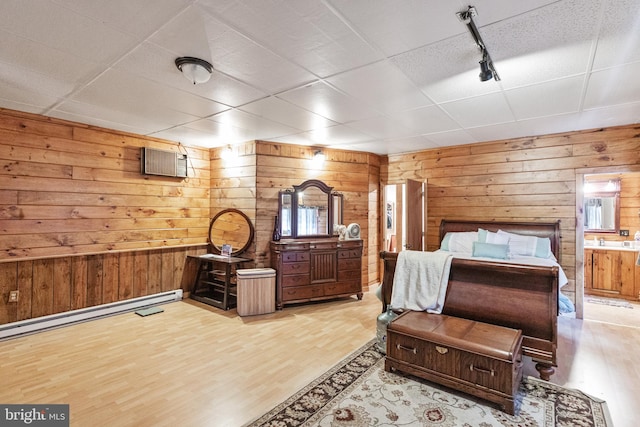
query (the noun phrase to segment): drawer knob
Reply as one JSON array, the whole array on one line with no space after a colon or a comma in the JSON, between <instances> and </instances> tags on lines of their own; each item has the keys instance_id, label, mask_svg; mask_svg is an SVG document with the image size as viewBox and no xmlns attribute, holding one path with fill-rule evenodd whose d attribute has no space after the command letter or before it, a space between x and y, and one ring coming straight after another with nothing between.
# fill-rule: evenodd
<instances>
[{"instance_id":1,"label":"drawer knob","mask_svg":"<svg viewBox=\"0 0 640 427\"><path fill-rule=\"evenodd\" d=\"M437 352L444 355L444 354L448 353L448 348L443 347L439 346L437 346L435 347Z\"/></svg>"},{"instance_id":2,"label":"drawer knob","mask_svg":"<svg viewBox=\"0 0 640 427\"><path fill-rule=\"evenodd\" d=\"M403 346L399 344L396 345L397 349L402 350L408 351L414 353L412 354L417 354L417 350L416 348Z\"/></svg>"},{"instance_id":3,"label":"drawer knob","mask_svg":"<svg viewBox=\"0 0 640 427\"><path fill-rule=\"evenodd\" d=\"M492 369L486 369L480 368L471 364L470 366L470 370L473 371L475 371L486 374L490 374L491 376L495 376L495 371Z\"/></svg>"}]
</instances>

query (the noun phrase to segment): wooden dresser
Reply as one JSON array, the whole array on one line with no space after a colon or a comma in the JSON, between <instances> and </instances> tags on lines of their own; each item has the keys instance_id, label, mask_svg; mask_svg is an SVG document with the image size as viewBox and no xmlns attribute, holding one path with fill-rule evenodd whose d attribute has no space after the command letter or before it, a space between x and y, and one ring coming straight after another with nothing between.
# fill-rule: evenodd
<instances>
[{"instance_id":1,"label":"wooden dresser","mask_svg":"<svg viewBox=\"0 0 640 427\"><path fill-rule=\"evenodd\" d=\"M362 299L362 240L348 240L342 241L333 238L317 240L301 239L291 239L271 242L271 267L276 270L276 308L280 310L284 305L288 304L333 298L342 296L357 295L358 299Z\"/></svg>"}]
</instances>

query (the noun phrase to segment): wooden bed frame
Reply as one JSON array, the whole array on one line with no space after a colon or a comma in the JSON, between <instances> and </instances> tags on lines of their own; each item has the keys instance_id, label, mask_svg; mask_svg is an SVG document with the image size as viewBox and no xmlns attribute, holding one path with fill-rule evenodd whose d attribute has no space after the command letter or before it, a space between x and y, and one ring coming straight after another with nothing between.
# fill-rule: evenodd
<instances>
[{"instance_id":1,"label":"wooden bed frame","mask_svg":"<svg viewBox=\"0 0 640 427\"><path fill-rule=\"evenodd\" d=\"M523 354L532 358L542 379L548 380L555 371L557 343L558 285L558 267L547 267L454 258L451 265L450 276L443 310L444 314L523 330ZM515 223L458 221L442 220L440 227L440 242L447 232L477 231L478 227L494 232L499 229L519 234L550 238L552 252L560 262L560 223ZM384 273L381 292L384 312L390 302L397 257L397 253L383 252L379 253L384 262Z\"/></svg>"}]
</instances>

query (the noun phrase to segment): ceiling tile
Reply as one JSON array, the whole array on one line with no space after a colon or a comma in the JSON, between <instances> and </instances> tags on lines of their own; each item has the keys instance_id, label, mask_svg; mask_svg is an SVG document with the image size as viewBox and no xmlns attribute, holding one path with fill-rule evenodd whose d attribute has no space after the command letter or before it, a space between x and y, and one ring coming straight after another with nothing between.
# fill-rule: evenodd
<instances>
[{"instance_id":1,"label":"ceiling tile","mask_svg":"<svg viewBox=\"0 0 640 427\"><path fill-rule=\"evenodd\" d=\"M494 124L490 126L482 126L466 129L467 133L473 137L476 141L480 142L522 137L529 136L519 125L517 122L507 122L505 123Z\"/></svg>"},{"instance_id":2,"label":"ceiling tile","mask_svg":"<svg viewBox=\"0 0 640 427\"><path fill-rule=\"evenodd\" d=\"M568 114L562 114L518 121L517 123L519 130L517 134L523 137L527 137L548 134L560 133L582 129L579 125L579 120L580 114L576 113L570 113Z\"/></svg>"},{"instance_id":3,"label":"ceiling tile","mask_svg":"<svg viewBox=\"0 0 640 427\"><path fill-rule=\"evenodd\" d=\"M579 124L575 129L583 129L603 127L640 123L640 102L632 102L634 103L623 104L586 110L581 113Z\"/></svg>"},{"instance_id":4,"label":"ceiling tile","mask_svg":"<svg viewBox=\"0 0 640 427\"><path fill-rule=\"evenodd\" d=\"M430 100L416 88L414 84L401 72L394 65L387 61L382 61L367 66L336 75L325 80L335 87L355 98L365 102L371 107L382 113L389 113L433 104Z\"/></svg>"},{"instance_id":5,"label":"ceiling tile","mask_svg":"<svg viewBox=\"0 0 640 427\"><path fill-rule=\"evenodd\" d=\"M437 132L448 131L460 128L460 125L457 123L438 106L429 106L412 110L398 112L390 116L395 121L403 124L407 128L411 130L412 134L437 133Z\"/></svg>"},{"instance_id":6,"label":"ceiling tile","mask_svg":"<svg viewBox=\"0 0 640 427\"><path fill-rule=\"evenodd\" d=\"M215 69L268 93L276 93L314 80L315 76L281 56L252 41L224 23L205 13L202 8L194 6L185 11L155 34L150 40L155 43L173 52L178 56L196 56L211 62Z\"/></svg>"},{"instance_id":7,"label":"ceiling tile","mask_svg":"<svg viewBox=\"0 0 640 427\"><path fill-rule=\"evenodd\" d=\"M304 131L332 126L337 123L305 110L281 99L271 96L243 106L239 110L276 122Z\"/></svg>"},{"instance_id":8,"label":"ceiling tile","mask_svg":"<svg viewBox=\"0 0 640 427\"><path fill-rule=\"evenodd\" d=\"M345 125L339 125L335 126L313 130L305 133L309 140L318 144L331 146L364 142L373 139L369 136L362 133L355 129Z\"/></svg>"},{"instance_id":9,"label":"ceiling tile","mask_svg":"<svg viewBox=\"0 0 640 427\"><path fill-rule=\"evenodd\" d=\"M501 79L501 85L507 89L570 75L586 73L591 53L592 41L598 27L598 18L601 0L564 0L481 28L481 34Z\"/></svg>"},{"instance_id":10,"label":"ceiling tile","mask_svg":"<svg viewBox=\"0 0 640 427\"><path fill-rule=\"evenodd\" d=\"M121 60L115 68L177 89L233 107L266 97L266 93L258 90L251 86L230 77L214 69L210 80L203 84L195 85L186 80L174 63L177 55L151 43L144 43Z\"/></svg>"},{"instance_id":11,"label":"ceiling tile","mask_svg":"<svg viewBox=\"0 0 640 427\"><path fill-rule=\"evenodd\" d=\"M50 1L39 1L33 5L19 0L2 0L0 4L0 27L5 31L47 46L56 50L69 53L87 60L108 64L114 61L125 52L134 47L137 40L130 35L109 27L102 22L93 20L58 6Z\"/></svg>"},{"instance_id":12,"label":"ceiling tile","mask_svg":"<svg viewBox=\"0 0 640 427\"><path fill-rule=\"evenodd\" d=\"M597 48L592 68L597 69L614 66L635 61L640 61L640 35L640 2L637 0L609 0L606 4L602 25L597 43ZM635 34L637 37L629 37L629 34Z\"/></svg>"},{"instance_id":13,"label":"ceiling tile","mask_svg":"<svg viewBox=\"0 0 640 427\"><path fill-rule=\"evenodd\" d=\"M480 71L479 64L481 54L473 42L469 34L463 34L441 42L410 51L392 58L393 63L406 75L427 95L435 102L444 102L471 97L498 91L500 87L493 81L481 82L478 76Z\"/></svg>"},{"instance_id":14,"label":"ceiling tile","mask_svg":"<svg viewBox=\"0 0 640 427\"><path fill-rule=\"evenodd\" d=\"M589 79L584 105L585 109L620 104L629 103L640 99L640 66L640 62L635 63L599 71L592 73Z\"/></svg>"},{"instance_id":15,"label":"ceiling tile","mask_svg":"<svg viewBox=\"0 0 640 427\"><path fill-rule=\"evenodd\" d=\"M260 139L267 139L273 137L299 133L301 130L279 123L238 110L232 109L213 116L207 120L220 124L224 130L231 127L243 130L243 134L248 136L247 140Z\"/></svg>"},{"instance_id":16,"label":"ceiling tile","mask_svg":"<svg viewBox=\"0 0 640 427\"><path fill-rule=\"evenodd\" d=\"M106 2L100 2L81 0L53 0L54 3L59 4L76 13L124 32L134 34L139 37L146 37L155 32L157 28L173 17L192 2L188 0L110 0Z\"/></svg>"},{"instance_id":17,"label":"ceiling tile","mask_svg":"<svg viewBox=\"0 0 640 427\"><path fill-rule=\"evenodd\" d=\"M579 110L581 101L585 76L576 76L571 78L555 80L547 82L505 91L505 95L515 115L517 120L575 112Z\"/></svg>"},{"instance_id":18,"label":"ceiling tile","mask_svg":"<svg viewBox=\"0 0 640 427\"><path fill-rule=\"evenodd\" d=\"M468 128L498 124L507 122L511 122L515 120L502 93L497 93L477 97L464 100L441 104L441 107L458 123L464 128Z\"/></svg>"},{"instance_id":19,"label":"ceiling tile","mask_svg":"<svg viewBox=\"0 0 640 427\"><path fill-rule=\"evenodd\" d=\"M196 95L165 86L161 86L157 83L137 76L133 76L121 70L110 70L84 89L79 92L72 98L76 101L87 104L98 102L104 105L108 105L115 110L127 111L131 114L138 114L142 112L161 109L169 111L181 112L195 118L203 118L220 112L230 108L226 106ZM184 122L168 123L172 125L183 123Z\"/></svg>"},{"instance_id":20,"label":"ceiling tile","mask_svg":"<svg viewBox=\"0 0 640 427\"><path fill-rule=\"evenodd\" d=\"M438 146L444 147L445 146L452 146L468 144L475 142L478 142L467 131L463 130L455 130L451 131L427 134L423 136Z\"/></svg>"},{"instance_id":21,"label":"ceiling tile","mask_svg":"<svg viewBox=\"0 0 640 427\"><path fill-rule=\"evenodd\" d=\"M404 126L402 122L387 116L377 116L348 123L348 126L377 139L402 138L407 137L413 134L411 130Z\"/></svg>"},{"instance_id":22,"label":"ceiling tile","mask_svg":"<svg viewBox=\"0 0 640 427\"><path fill-rule=\"evenodd\" d=\"M250 39L259 40L262 45L310 71L321 78L349 69L361 66L383 58L326 6L325 2L311 1L240 1L229 4L210 0L201 2L202 7L216 16L223 16L223 21L244 34Z\"/></svg>"},{"instance_id":23,"label":"ceiling tile","mask_svg":"<svg viewBox=\"0 0 640 427\"><path fill-rule=\"evenodd\" d=\"M375 116L376 112L363 103L351 98L325 83L321 81L277 95L278 97L298 106L328 119L341 123L349 122Z\"/></svg>"}]
</instances>

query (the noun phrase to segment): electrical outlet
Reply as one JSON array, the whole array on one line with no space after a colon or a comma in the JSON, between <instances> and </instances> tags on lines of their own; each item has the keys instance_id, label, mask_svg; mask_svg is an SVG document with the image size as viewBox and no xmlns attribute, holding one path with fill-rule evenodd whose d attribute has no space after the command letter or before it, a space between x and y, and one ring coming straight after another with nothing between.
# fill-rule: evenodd
<instances>
[{"instance_id":1,"label":"electrical outlet","mask_svg":"<svg viewBox=\"0 0 640 427\"><path fill-rule=\"evenodd\" d=\"M623 230L621 229L619 233L620 236L629 236L629 230Z\"/></svg>"},{"instance_id":2,"label":"electrical outlet","mask_svg":"<svg viewBox=\"0 0 640 427\"><path fill-rule=\"evenodd\" d=\"M19 291L15 290L14 291L10 291L9 296L9 302L18 302L19 296Z\"/></svg>"}]
</instances>

